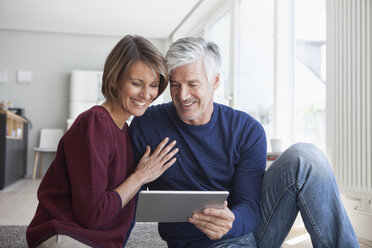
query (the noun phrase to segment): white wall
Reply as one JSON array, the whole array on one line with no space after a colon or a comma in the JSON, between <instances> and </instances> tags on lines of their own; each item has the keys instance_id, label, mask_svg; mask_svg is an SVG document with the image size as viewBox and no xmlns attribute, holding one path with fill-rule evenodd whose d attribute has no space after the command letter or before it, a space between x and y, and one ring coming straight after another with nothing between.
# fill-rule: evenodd
<instances>
[{"instance_id":1,"label":"white wall","mask_svg":"<svg viewBox=\"0 0 372 248\"><path fill-rule=\"evenodd\" d=\"M367 245L372 246L372 217L369 212L369 214L364 214L358 213L354 211L354 208L361 205L359 201L349 199L343 196L341 198L344 204L345 208L346 211L354 229L357 236L360 242Z\"/></svg>"},{"instance_id":2,"label":"white wall","mask_svg":"<svg viewBox=\"0 0 372 248\"><path fill-rule=\"evenodd\" d=\"M8 82L5 84L0 84L0 98L5 97L13 103L14 107L24 108L26 116L32 123L32 129L29 130L27 176L31 176L34 156L33 147L38 145L39 139L39 133L41 128L59 128L66 129L66 121L68 117L69 87L69 83L70 71L74 69L89 70L102 70L105 59L108 54L121 37L82 35L64 34L37 32L4 30L0 28L0 71L8 71ZM31 85L16 83L16 70L28 70L33 72ZM159 49L163 54L165 49L165 41L158 39L150 39ZM49 166L55 155L48 155L44 157L44 172Z\"/></svg>"}]
</instances>

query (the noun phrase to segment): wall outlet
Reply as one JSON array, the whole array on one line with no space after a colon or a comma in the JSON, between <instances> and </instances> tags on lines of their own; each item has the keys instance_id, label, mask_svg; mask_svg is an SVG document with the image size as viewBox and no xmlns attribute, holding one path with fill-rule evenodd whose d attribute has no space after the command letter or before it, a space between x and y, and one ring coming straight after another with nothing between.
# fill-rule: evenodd
<instances>
[{"instance_id":1,"label":"wall outlet","mask_svg":"<svg viewBox=\"0 0 372 248\"><path fill-rule=\"evenodd\" d=\"M4 84L8 82L8 71L0 71L0 84Z\"/></svg>"},{"instance_id":2,"label":"wall outlet","mask_svg":"<svg viewBox=\"0 0 372 248\"><path fill-rule=\"evenodd\" d=\"M17 83L24 84L30 84L32 81L32 71L17 71Z\"/></svg>"}]
</instances>

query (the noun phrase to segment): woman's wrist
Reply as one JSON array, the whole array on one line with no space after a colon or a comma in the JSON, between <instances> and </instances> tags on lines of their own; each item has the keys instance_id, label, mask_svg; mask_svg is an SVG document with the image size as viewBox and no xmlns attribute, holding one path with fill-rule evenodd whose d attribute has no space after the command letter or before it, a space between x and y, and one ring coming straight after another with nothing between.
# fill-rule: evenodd
<instances>
[{"instance_id":1,"label":"woman's wrist","mask_svg":"<svg viewBox=\"0 0 372 248\"><path fill-rule=\"evenodd\" d=\"M140 171L136 171L129 176L134 178L132 179L137 183L139 184L139 188L141 188L146 182L141 172Z\"/></svg>"}]
</instances>

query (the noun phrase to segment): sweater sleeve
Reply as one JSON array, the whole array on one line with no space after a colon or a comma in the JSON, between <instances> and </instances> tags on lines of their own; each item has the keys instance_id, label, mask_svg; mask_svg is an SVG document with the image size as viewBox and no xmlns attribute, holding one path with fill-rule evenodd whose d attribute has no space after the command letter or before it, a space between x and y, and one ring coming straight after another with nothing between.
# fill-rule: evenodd
<instances>
[{"instance_id":1,"label":"sweater sleeve","mask_svg":"<svg viewBox=\"0 0 372 248\"><path fill-rule=\"evenodd\" d=\"M98 229L111 221L121 211L121 199L117 192L108 189L108 184L109 176L107 173L107 167L110 166L110 156L113 150L113 134L106 118L98 113L92 113L85 116L75 125L73 130L69 130L69 135L66 135L63 146L67 165L72 195L72 210L78 223L84 228L93 229Z\"/></svg>"},{"instance_id":2,"label":"sweater sleeve","mask_svg":"<svg viewBox=\"0 0 372 248\"><path fill-rule=\"evenodd\" d=\"M232 229L228 232L227 236L237 237L253 231L258 226L260 219L260 206L262 183L266 165L266 136L262 126L258 122L254 129L249 132L246 136L246 140L242 146L240 154L240 159L237 164L231 192L231 196L229 204L235 216L235 220Z\"/></svg>"}]
</instances>

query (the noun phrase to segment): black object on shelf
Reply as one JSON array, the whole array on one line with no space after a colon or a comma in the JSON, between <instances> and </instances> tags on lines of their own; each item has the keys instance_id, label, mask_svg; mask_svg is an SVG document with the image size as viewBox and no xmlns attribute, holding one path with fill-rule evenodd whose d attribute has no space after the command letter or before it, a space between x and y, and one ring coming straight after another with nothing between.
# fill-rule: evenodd
<instances>
[{"instance_id":1,"label":"black object on shelf","mask_svg":"<svg viewBox=\"0 0 372 248\"><path fill-rule=\"evenodd\" d=\"M9 132L7 125L7 118L11 118L8 113L1 113L0 116L0 189L3 189L7 186L11 184L24 177L26 173L27 159L27 153L28 131L28 123L27 119L23 117L26 121L22 122L22 125L17 127L18 128L23 127L22 134L17 137L13 137Z\"/></svg>"},{"instance_id":2,"label":"black object on shelf","mask_svg":"<svg viewBox=\"0 0 372 248\"><path fill-rule=\"evenodd\" d=\"M22 108L8 108L8 110L20 116L25 117L25 110Z\"/></svg>"}]
</instances>

